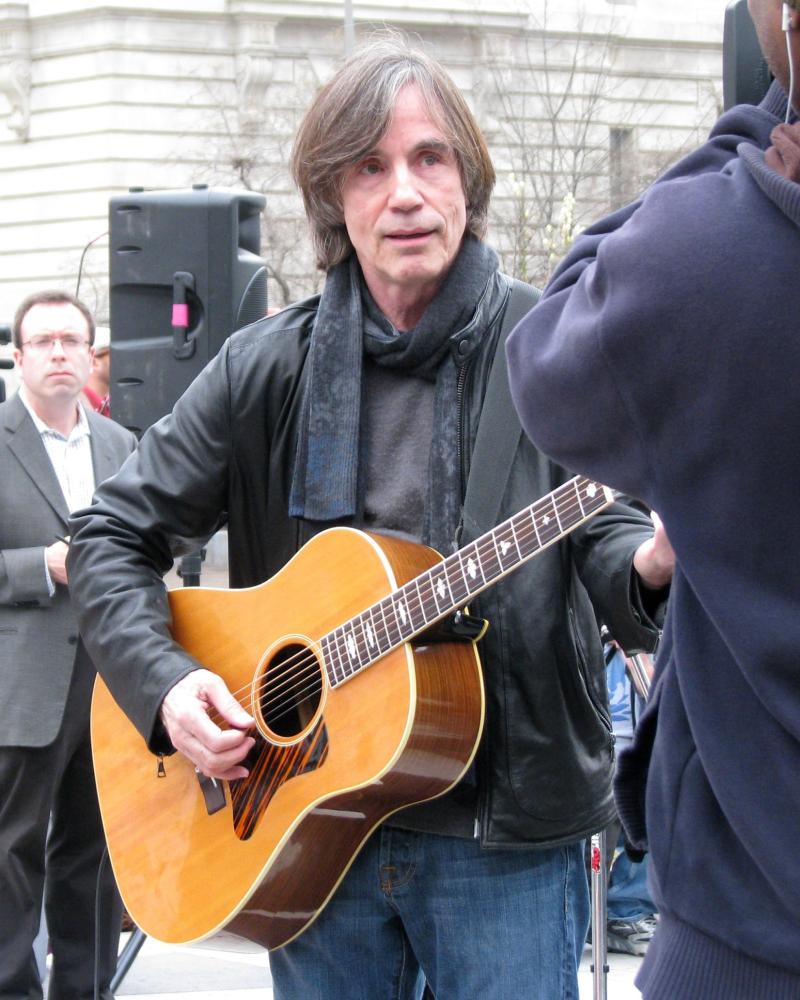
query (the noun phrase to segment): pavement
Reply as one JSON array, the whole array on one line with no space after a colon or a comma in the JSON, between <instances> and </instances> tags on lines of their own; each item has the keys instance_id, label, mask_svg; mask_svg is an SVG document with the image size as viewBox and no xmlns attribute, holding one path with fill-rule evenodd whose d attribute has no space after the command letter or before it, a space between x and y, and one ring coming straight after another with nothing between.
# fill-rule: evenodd
<instances>
[{"instance_id":1,"label":"pavement","mask_svg":"<svg viewBox=\"0 0 800 1000\"><path fill-rule=\"evenodd\" d=\"M118 988L115 995L122 1000L204 1000L274 1000L269 970L268 953L259 946L223 932L203 942L185 946L165 945L147 938ZM607 1000L640 1000L640 994L632 983L641 960L630 955L610 954L606 990ZM579 974L580 1000L594 1000L595 995L591 967L591 951L586 947ZM124 934L122 939L126 942L130 935Z\"/></svg>"}]
</instances>

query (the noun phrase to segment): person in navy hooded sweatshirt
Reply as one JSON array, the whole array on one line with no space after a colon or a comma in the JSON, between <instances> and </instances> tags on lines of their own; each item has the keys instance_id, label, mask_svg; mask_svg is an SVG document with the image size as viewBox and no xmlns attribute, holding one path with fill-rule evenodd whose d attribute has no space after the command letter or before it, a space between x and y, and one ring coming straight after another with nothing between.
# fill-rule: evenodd
<instances>
[{"instance_id":1,"label":"person in navy hooded sweatshirt","mask_svg":"<svg viewBox=\"0 0 800 1000\"><path fill-rule=\"evenodd\" d=\"M739 106L721 115L706 144L668 172L636 202L591 227L577 239L539 304L512 333L508 347L513 394L525 429L538 446L561 464L638 497L660 513L676 553L677 564L653 690L634 745L620 760L616 797L628 834L638 848L648 846L660 923L636 981L646 1000L792 1000L800 998L800 539L797 525L800 490L800 327L795 296L800 250L800 125L792 108L800 108L800 1L749 0L760 43L776 79L760 106Z\"/></svg>"}]
</instances>

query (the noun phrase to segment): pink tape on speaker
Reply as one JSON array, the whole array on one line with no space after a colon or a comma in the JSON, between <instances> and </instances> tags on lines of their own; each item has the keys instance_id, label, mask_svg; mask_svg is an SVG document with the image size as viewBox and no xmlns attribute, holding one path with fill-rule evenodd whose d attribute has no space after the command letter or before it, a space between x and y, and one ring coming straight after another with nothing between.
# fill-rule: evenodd
<instances>
[{"instance_id":1,"label":"pink tape on speaker","mask_svg":"<svg viewBox=\"0 0 800 1000\"><path fill-rule=\"evenodd\" d=\"M173 304L172 311L172 323L173 327L188 328L189 322L189 308L187 304Z\"/></svg>"}]
</instances>

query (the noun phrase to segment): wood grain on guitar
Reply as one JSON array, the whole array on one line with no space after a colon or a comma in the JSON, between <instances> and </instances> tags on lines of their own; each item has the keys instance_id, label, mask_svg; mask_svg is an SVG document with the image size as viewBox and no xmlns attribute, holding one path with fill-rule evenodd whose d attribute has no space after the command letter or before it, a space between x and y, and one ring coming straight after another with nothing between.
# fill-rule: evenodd
<instances>
[{"instance_id":1,"label":"wood grain on guitar","mask_svg":"<svg viewBox=\"0 0 800 1000\"><path fill-rule=\"evenodd\" d=\"M483 684L475 641L446 641L425 631L613 501L610 491L578 476L446 559L425 546L338 527L314 537L273 579L244 591L189 588L170 591L174 638L198 661L218 674L258 721L257 741L248 760L249 778L221 784L226 803L220 808L220 789L203 789L192 765L179 754L165 759L161 778L151 754L100 678L95 684L92 709L92 740L99 799L115 874L128 912L147 935L172 944L198 940L224 928L272 948L281 947L307 927L325 906L366 838L388 816L402 807L443 794L464 775L478 747L484 718Z\"/></svg>"}]
</instances>

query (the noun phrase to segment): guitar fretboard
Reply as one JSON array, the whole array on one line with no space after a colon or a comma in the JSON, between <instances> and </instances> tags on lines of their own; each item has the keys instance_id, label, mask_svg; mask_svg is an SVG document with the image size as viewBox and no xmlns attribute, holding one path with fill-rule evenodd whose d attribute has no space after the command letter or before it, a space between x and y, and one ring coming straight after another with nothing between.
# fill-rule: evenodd
<instances>
[{"instance_id":1,"label":"guitar fretboard","mask_svg":"<svg viewBox=\"0 0 800 1000\"><path fill-rule=\"evenodd\" d=\"M609 505L614 498L610 490L596 482L577 476L443 560L323 637L320 642L330 685L335 687L466 604L475 596Z\"/></svg>"}]
</instances>

